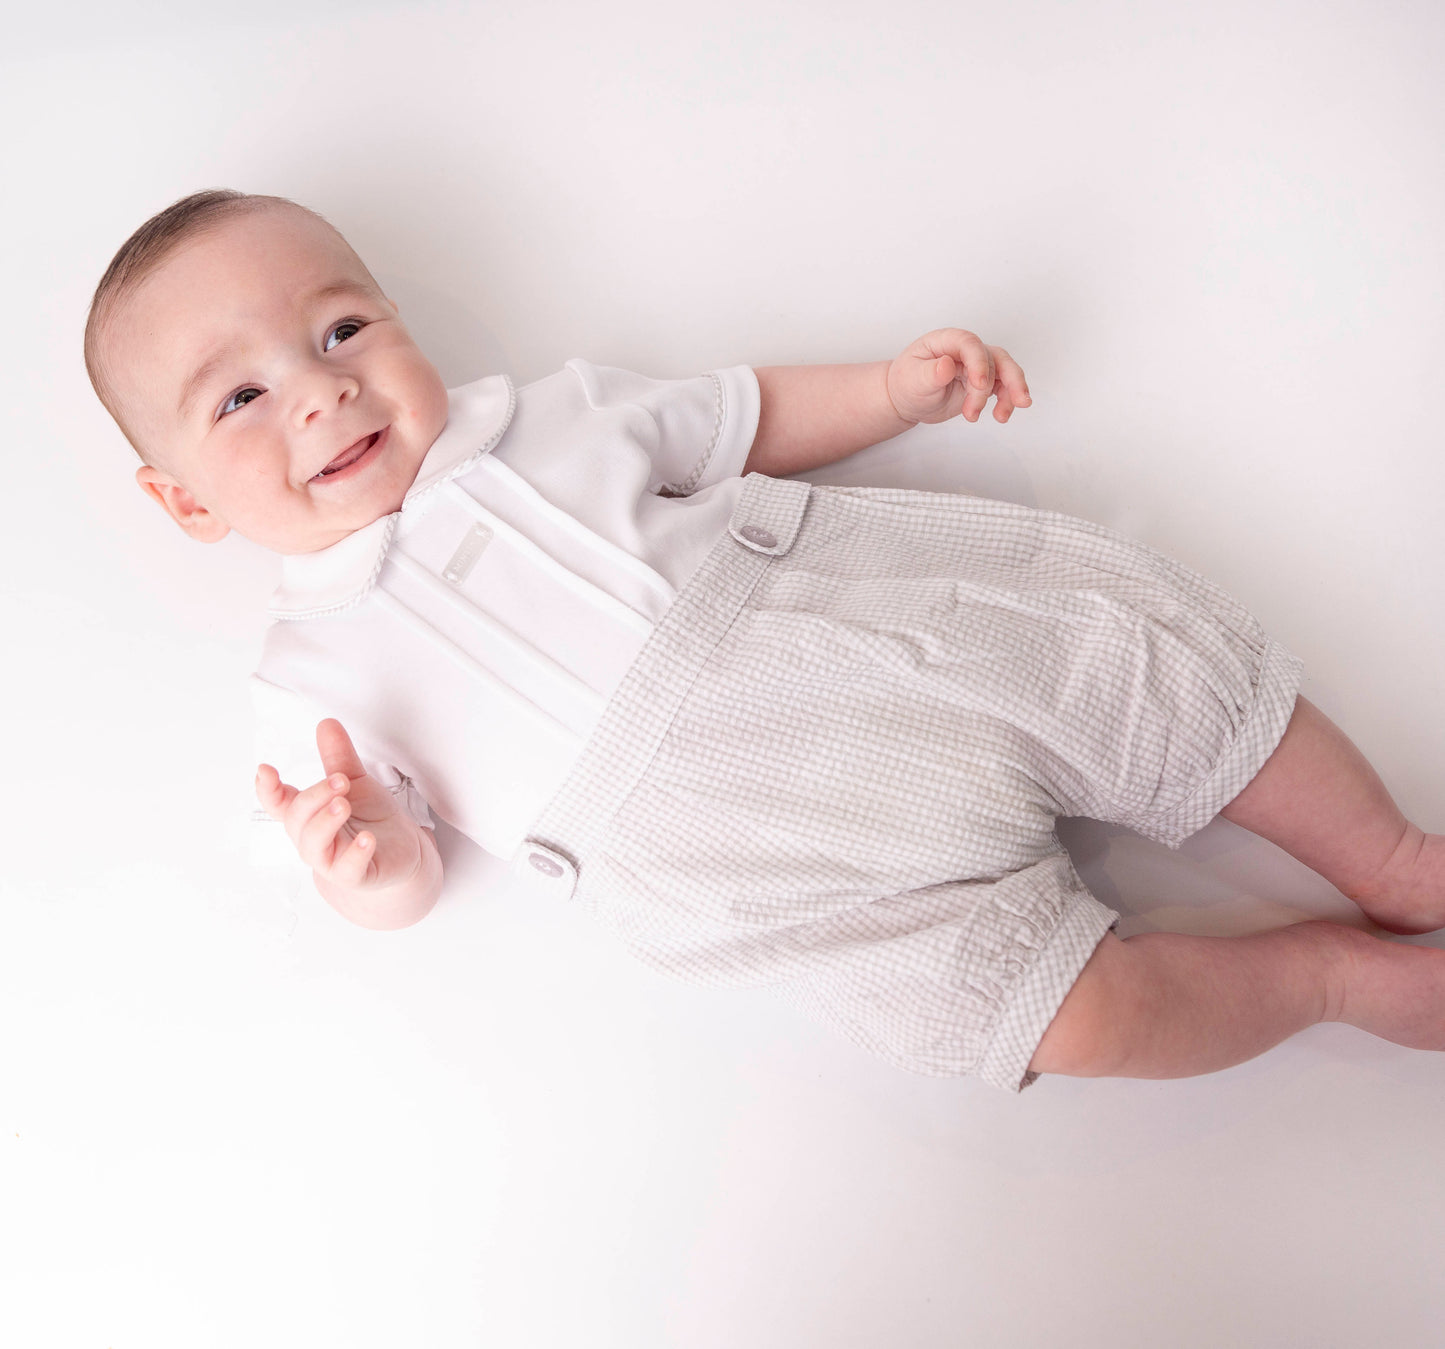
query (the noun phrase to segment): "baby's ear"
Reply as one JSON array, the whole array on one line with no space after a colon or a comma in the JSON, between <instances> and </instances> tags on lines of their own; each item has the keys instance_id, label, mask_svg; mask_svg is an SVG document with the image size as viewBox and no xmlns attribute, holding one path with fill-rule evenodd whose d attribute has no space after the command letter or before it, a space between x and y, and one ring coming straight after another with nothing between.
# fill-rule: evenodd
<instances>
[{"instance_id":1,"label":"baby's ear","mask_svg":"<svg viewBox=\"0 0 1445 1349\"><path fill-rule=\"evenodd\" d=\"M173 477L149 465L144 465L135 471L137 483L145 493L158 503L175 522L191 537L202 542L217 542L229 532L229 525L220 517L199 504L188 490Z\"/></svg>"}]
</instances>

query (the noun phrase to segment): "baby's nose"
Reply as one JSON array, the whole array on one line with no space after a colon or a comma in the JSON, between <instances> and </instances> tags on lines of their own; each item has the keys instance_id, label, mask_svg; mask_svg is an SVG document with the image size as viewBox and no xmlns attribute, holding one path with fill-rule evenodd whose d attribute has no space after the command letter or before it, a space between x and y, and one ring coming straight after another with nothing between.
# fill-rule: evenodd
<instances>
[{"instance_id":1,"label":"baby's nose","mask_svg":"<svg viewBox=\"0 0 1445 1349\"><path fill-rule=\"evenodd\" d=\"M296 408L298 423L306 424L356 397L359 392L359 382L350 373L324 367L308 376L299 390Z\"/></svg>"}]
</instances>

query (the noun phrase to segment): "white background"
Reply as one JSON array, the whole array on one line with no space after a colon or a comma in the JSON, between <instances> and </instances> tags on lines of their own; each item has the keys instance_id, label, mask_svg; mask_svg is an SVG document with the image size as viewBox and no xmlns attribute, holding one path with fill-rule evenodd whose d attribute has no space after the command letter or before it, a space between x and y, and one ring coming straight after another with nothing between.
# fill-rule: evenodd
<instances>
[{"instance_id":1,"label":"white background","mask_svg":"<svg viewBox=\"0 0 1445 1349\"><path fill-rule=\"evenodd\" d=\"M1445 20L1436 3L839 2L260 3L228 7L53 3L7 22L0 78L4 197L4 830L0 901L0 1341L27 1349L167 1349L172 1346L784 1349L973 1346L1435 1346L1445 1323L1445 1060L1324 1026L1237 1070L1176 1084L1048 1079L1016 1099L978 1084L903 1075L759 995L704 992L654 977L577 914L507 893L496 866L451 834L444 902L420 927L389 936L347 927L297 878L248 870L243 835L251 778L244 688L275 563L241 540L193 545L133 487L131 454L88 391L79 354L85 305L111 253L142 218L184 193L213 184L295 196L351 237L452 384L501 369L526 382L575 355L667 376L727 365L881 358L941 323L971 327L1021 359L1037 402L1012 423L918 430L818 478L977 490L1119 526L1222 581L1308 664L1307 694L1350 730L1418 824L1445 830L1445 489L1440 418ZM1137 930L1238 932L1350 908L1331 888L1264 844L1217 822L1173 855L1113 828L1066 828L1087 880Z\"/></svg>"}]
</instances>

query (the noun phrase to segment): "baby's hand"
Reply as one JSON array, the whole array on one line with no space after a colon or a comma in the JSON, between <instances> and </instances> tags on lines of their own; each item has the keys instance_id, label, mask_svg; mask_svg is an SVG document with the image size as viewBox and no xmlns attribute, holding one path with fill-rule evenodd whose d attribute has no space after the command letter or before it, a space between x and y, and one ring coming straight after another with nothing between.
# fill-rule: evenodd
<instances>
[{"instance_id":1,"label":"baby's hand","mask_svg":"<svg viewBox=\"0 0 1445 1349\"><path fill-rule=\"evenodd\" d=\"M347 733L339 722L331 718L317 725L316 740L326 778L302 791L282 782L275 768L264 763L258 767L256 793L264 809L284 826L302 858L321 881L346 890L377 889L413 881L424 868L427 849L420 826L399 809L391 793L367 775Z\"/></svg>"},{"instance_id":2,"label":"baby's hand","mask_svg":"<svg viewBox=\"0 0 1445 1349\"><path fill-rule=\"evenodd\" d=\"M934 330L917 340L892 362L887 375L887 392L899 417L911 422L939 423L961 413L967 421L976 422L991 395L996 397L994 418L1006 423L1015 408L1032 404L1023 371L1002 347L986 346L976 335L957 328Z\"/></svg>"}]
</instances>

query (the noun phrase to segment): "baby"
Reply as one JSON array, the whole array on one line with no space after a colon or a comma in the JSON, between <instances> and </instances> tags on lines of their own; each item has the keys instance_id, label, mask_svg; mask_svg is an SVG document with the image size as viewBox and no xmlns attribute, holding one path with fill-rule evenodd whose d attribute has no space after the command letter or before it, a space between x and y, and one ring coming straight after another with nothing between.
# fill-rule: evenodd
<instances>
[{"instance_id":1,"label":"baby","mask_svg":"<svg viewBox=\"0 0 1445 1349\"><path fill-rule=\"evenodd\" d=\"M1150 550L1081 520L961 495L815 486L790 478L925 422L1009 416L1031 402L1023 371L1007 353L958 328L930 332L889 363L731 370L664 382L580 362L520 390L498 375L449 393L362 262L327 221L284 198L199 192L153 217L122 247L95 292L84 343L95 390L141 457L138 484L192 538L213 543L233 528L284 558L255 690L267 754L255 790L337 910L366 927L399 928L427 914L443 886L430 810L500 855L536 890L575 898L657 968L712 984L766 984L870 1050L918 1073L973 1074L1015 1091L1041 1073L1162 1077L1203 1073L1241 1062L1317 1021L1342 1020L1403 1045L1445 1049L1445 955L1320 920L1235 939L1111 932L1117 916L1087 893L1053 832L1059 814L1115 820L1173 846L1220 813L1314 867L1389 932L1424 932L1445 925L1445 839L1409 824L1354 745L1298 692L1299 666L1228 595ZM290 763L303 734L325 773L309 786Z\"/></svg>"}]
</instances>

